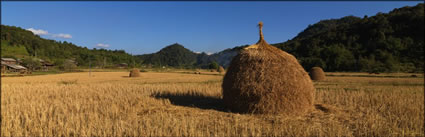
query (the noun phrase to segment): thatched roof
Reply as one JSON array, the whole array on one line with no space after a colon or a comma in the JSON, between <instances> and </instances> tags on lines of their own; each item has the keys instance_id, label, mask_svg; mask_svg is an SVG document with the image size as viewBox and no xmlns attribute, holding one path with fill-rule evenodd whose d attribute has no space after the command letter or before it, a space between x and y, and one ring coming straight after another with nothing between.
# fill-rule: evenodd
<instances>
[{"instance_id":1,"label":"thatched roof","mask_svg":"<svg viewBox=\"0 0 425 137\"><path fill-rule=\"evenodd\" d=\"M299 114L304 112L308 109L312 108L313 104L315 88L307 73L298 62L295 57L279 49L268 44L264 39L262 31L262 22L259 23L260 33L260 39L257 43L247 47L234 57L226 73L222 83L224 104L233 111L247 113L274 113L295 114Z\"/></svg>"},{"instance_id":2,"label":"thatched roof","mask_svg":"<svg viewBox=\"0 0 425 137\"><path fill-rule=\"evenodd\" d=\"M1 61L16 62L16 60L12 58L1 58Z\"/></svg>"},{"instance_id":3,"label":"thatched roof","mask_svg":"<svg viewBox=\"0 0 425 137\"><path fill-rule=\"evenodd\" d=\"M27 68L23 66L15 64L3 64L11 68L18 70L26 70Z\"/></svg>"}]
</instances>

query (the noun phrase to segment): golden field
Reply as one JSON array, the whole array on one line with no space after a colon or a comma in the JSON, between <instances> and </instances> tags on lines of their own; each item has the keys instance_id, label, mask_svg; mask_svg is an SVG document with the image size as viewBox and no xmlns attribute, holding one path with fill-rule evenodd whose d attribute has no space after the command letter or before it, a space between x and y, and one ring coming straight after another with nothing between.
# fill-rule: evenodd
<instances>
[{"instance_id":1,"label":"golden field","mask_svg":"<svg viewBox=\"0 0 425 137\"><path fill-rule=\"evenodd\" d=\"M190 72L143 72L141 77L133 78L128 78L128 72L92 72L90 78L87 72L19 77L1 77L1 136L424 136L424 79L423 74L415 74L419 77L408 77L412 74L380 74L388 77L380 77L363 73L329 73L326 81L315 82L316 91L315 108L304 115L296 116L274 115L257 115L232 113L225 109L221 103L221 83L223 76L214 71L197 75Z\"/></svg>"}]
</instances>

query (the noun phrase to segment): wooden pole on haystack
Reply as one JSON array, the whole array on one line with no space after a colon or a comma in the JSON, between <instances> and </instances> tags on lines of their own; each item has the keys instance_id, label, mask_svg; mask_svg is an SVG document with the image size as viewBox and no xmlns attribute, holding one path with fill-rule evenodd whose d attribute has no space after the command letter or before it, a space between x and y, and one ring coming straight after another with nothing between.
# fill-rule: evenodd
<instances>
[{"instance_id":1,"label":"wooden pole on haystack","mask_svg":"<svg viewBox=\"0 0 425 137\"><path fill-rule=\"evenodd\" d=\"M260 41L264 40L264 37L262 32L263 22L260 21L258 25L259 29Z\"/></svg>"}]
</instances>

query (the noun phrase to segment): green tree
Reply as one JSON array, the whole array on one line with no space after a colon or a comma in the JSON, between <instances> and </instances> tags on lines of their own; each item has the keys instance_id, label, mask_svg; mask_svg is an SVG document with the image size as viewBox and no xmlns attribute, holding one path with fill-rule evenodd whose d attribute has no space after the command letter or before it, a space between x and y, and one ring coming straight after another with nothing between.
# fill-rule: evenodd
<instances>
[{"instance_id":1,"label":"green tree","mask_svg":"<svg viewBox=\"0 0 425 137\"><path fill-rule=\"evenodd\" d=\"M209 69L213 69L216 70L220 67L219 66L217 62L213 61L211 64L210 62Z\"/></svg>"},{"instance_id":2,"label":"green tree","mask_svg":"<svg viewBox=\"0 0 425 137\"><path fill-rule=\"evenodd\" d=\"M38 59L32 57L28 57L23 59L22 60L22 65L26 67L30 70L33 71L41 67L41 64L38 60Z\"/></svg>"},{"instance_id":3,"label":"green tree","mask_svg":"<svg viewBox=\"0 0 425 137\"><path fill-rule=\"evenodd\" d=\"M72 61L68 60L65 60L63 66L63 70L68 71L75 71L76 67L77 68L76 64Z\"/></svg>"}]
</instances>

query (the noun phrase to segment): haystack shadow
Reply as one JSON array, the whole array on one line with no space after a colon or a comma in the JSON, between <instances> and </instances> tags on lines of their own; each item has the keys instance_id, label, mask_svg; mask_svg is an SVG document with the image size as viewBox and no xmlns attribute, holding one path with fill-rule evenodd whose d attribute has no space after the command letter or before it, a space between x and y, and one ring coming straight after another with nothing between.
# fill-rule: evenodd
<instances>
[{"instance_id":1,"label":"haystack shadow","mask_svg":"<svg viewBox=\"0 0 425 137\"><path fill-rule=\"evenodd\" d=\"M161 99L169 99L170 103L174 105L180 106L197 108L202 109L211 109L224 112L229 112L225 108L221 98L197 94L179 94L167 93L163 93L159 92L152 95L154 98Z\"/></svg>"}]
</instances>

